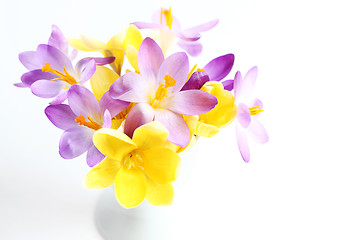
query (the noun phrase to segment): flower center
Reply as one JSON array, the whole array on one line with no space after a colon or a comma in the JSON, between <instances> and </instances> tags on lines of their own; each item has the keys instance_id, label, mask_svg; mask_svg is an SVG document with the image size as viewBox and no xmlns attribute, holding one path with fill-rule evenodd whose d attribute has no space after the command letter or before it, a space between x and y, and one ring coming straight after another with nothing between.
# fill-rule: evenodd
<instances>
[{"instance_id":1,"label":"flower center","mask_svg":"<svg viewBox=\"0 0 360 240\"><path fill-rule=\"evenodd\" d=\"M163 8L161 8L160 20L160 24L164 23L163 22L162 20L163 16L164 15L166 22L166 24L171 30L173 19L171 12L171 8L170 6L169 10L163 10Z\"/></svg>"},{"instance_id":2,"label":"flower center","mask_svg":"<svg viewBox=\"0 0 360 240\"><path fill-rule=\"evenodd\" d=\"M92 129L97 130L101 129L101 125L100 125L94 121L89 117L88 118L89 122L86 122L85 117L81 114L79 117L75 118L75 122L80 123L78 124L83 125L85 126Z\"/></svg>"},{"instance_id":3,"label":"flower center","mask_svg":"<svg viewBox=\"0 0 360 240\"><path fill-rule=\"evenodd\" d=\"M250 108L249 107L250 113L250 115L256 115L265 110L261 110L261 107L259 106L255 106Z\"/></svg>"},{"instance_id":4,"label":"flower center","mask_svg":"<svg viewBox=\"0 0 360 240\"><path fill-rule=\"evenodd\" d=\"M160 85L157 90L155 94L155 98L153 100L151 104L152 106L156 106L166 97L167 97L168 92L168 88L176 85L176 80L171 77L171 76L167 74L164 77L165 82L161 84Z\"/></svg>"},{"instance_id":5,"label":"flower center","mask_svg":"<svg viewBox=\"0 0 360 240\"><path fill-rule=\"evenodd\" d=\"M144 169L144 163L141 157L136 152L136 150L128 154L124 159L124 167L128 169L133 168L131 167L141 168L139 169Z\"/></svg>"},{"instance_id":6,"label":"flower center","mask_svg":"<svg viewBox=\"0 0 360 240\"><path fill-rule=\"evenodd\" d=\"M42 68L42 71L45 72L49 72L54 73L54 74L59 76L59 78L50 79L52 80L50 81L60 80L64 81L70 84L71 85L77 84L77 82L67 71L65 67L64 68L64 74L59 71L55 69L52 69L50 63L47 62Z\"/></svg>"}]
</instances>

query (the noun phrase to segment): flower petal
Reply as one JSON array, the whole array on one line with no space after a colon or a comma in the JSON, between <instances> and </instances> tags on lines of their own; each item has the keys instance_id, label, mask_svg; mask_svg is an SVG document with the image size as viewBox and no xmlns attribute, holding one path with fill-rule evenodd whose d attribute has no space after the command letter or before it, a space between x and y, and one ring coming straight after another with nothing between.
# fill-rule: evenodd
<instances>
[{"instance_id":1,"label":"flower petal","mask_svg":"<svg viewBox=\"0 0 360 240\"><path fill-rule=\"evenodd\" d=\"M178 43L179 46L187 52L190 56L195 57L199 55L202 51L202 44L199 42L189 41L179 40Z\"/></svg>"},{"instance_id":2,"label":"flower petal","mask_svg":"<svg viewBox=\"0 0 360 240\"><path fill-rule=\"evenodd\" d=\"M181 32L185 35L190 36L198 34L198 33L207 31L211 29L217 25L219 21L218 19L214 19L214 20L198 25L184 30Z\"/></svg>"},{"instance_id":3,"label":"flower petal","mask_svg":"<svg viewBox=\"0 0 360 240\"><path fill-rule=\"evenodd\" d=\"M105 112L105 110L108 110L110 113L111 117L113 117L115 116L126 108L129 104L129 102L127 102L116 99L111 98L109 92L106 92L102 97L99 102L101 113Z\"/></svg>"},{"instance_id":4,"label":"flower petal","mask_svg":"<svg viewBox=\"0 0 360 240\"><path fill-rule=\"evenodd\" d=\"M48 44L58 49L64 53L65 54L67 54L69 44L68 41L61 31L56 25L52 25L52 32L48 41Z\"/></svg>"},{"instance_id":5,"label":"flower petal","mask_svg":"<svg viewBox=\"0 0 360 240\"><path fill-rule=\"evenodd\" d=\"M172 54L172 55L165 59L163 63L161 65L159 71L157 75L157 81L159 84L164 82L164 79L165 75L169 75L174 79L176 80L176 85L168 88L169 91L178 92L184 85L187 79L187 76L189 72L189 63L187 55L183 52L179 52L179 53Z\"/></svg>"},{"instance_id":6,"label":"flower petal","mask_svg":"<svg viewBox=\"0 0 360 240\"><path fill-rule=\"evenodd\" d=\"M68 101L71 108L75 115L79 116L82 115L86 118L89 116L90 117L94 120L96 120L93 118L99 118L100 109L99 104L96 99L94 95L86 88L79 85L74 85L72 86L71 86L68 92Z\"/></svg>"},{"instance_id":7,"label":"flower petal","mask_svg":"<svg viewBox=\"0 0 360 240\"><path fill-rule=\"evenodd\" d=\"M80 72L79 71L80 77L79 84L82 84L90 79L94 74L96 70L96 64L95 60L92 59L85 64L84 65Z\"/></svg>"},{"instance_id":8,"label":"flower petal","mask_svg":"<svg viewBox=\"0 0 360 240\"><path fill-rule=\"evenodd\" d=\"M223 85L225 90L232 91L234 88L234 80L226 80L221 82Z\"/></svg>"},{"instance_id":9,"label":"flower petal","mask_svg":"<svg viewBox=\"0 0 360 240\"><path fill-rule=\"evenodd\" d=\"M143 40L141 33L138 28L134 25L130 25L127 29L125 35L124 42L125 48L127 48L129 44L130 45L134 46L136 49L138 51L141 44Z\"/></svg>"},{"instance_id":10,"label":"flower petal","mask_svg":"<svg viewBox=\"0 0 360 240\"><path fill-rule=\"evenodd\" d=\"M62 157L66 159L71 159L76 157L79 156L85 152L93 145L92 142L92 136L95 131L89 128L81 126L77 126L77 127L72 128L65 131L62 135L60 141L59 148L59 152Z\"/></svg>"},{"instance_id":11,"label":"flower petal","mask_svg":"<svg viewBox=\"0 0 360 240\"><path fill-rule=\"evenodd\" d=\"M58 96L62 90L66 88L69 84L63 81L57 80L58 81L44 80L38 80L31 85L31 90L33 94L39 97L46 98L50 98Z\"/></svg>"},{"instance_id":12,"label":"flower petal","mask_svg":"<svg viewBox=\"0 0 360 240\"><path fill-rule=\"evenodd\" d=\"M112 84L109 91L111 97L125 101L132 102L147 102L150 92L153 88L152 86L152 82L140 75L136 73L132 72L128 72L117 80Z\"/></svg>"},{"instance_id":13,"label":"flower petal","mask_svg":"<svg viewBox=\"0 0 360 240\"><path fill-rule=\"evenodd\" d=\"M168 131L161 123L152 121L135 129L132 139L135 142L139 149L143 150L147 150L147 149L160 147L164 144L168 137L169 133Z\"/></svg>"},{"instance_id":14,"label":"flower petal","mask_svg":"<svg viewBox=\"0 0 360 240\"><path fill-rule=\"evenodd\" d=\"M155 114L153 109L149 104L145 103L139 103L134 106L129 113L125 121L124 129L124 133L131 138L133 138L133 134L136 129L141 126L152 121L153 121L154 117Z\"/></svg>"},{"instance_id":15,"label":"flower petal","mask_svg":"<svg viewBox=\"0 0 360 240\"><path fill-rule=\"evenodd\" d=\"M30 87L35 81L40 80L50 80L56 78L56 75L53 74L48 72L44 72L40 69L36 69L25 73L21 76L21 81L28 87Z\"/></svg>"},{"instance_id":16,"label":"flower petal","mask_svg":"<svg viewBox=\"0 0 360 240\"><path fill-rule=\"evenodd\" d=\"M234 54L228 54L221 56L214 59L207 64L204 68L205 72L209 75L210 81L219 81L221 80L228 75L232 68L234 63L234 58L235 58Z\"/></svg>"},{"instance_id":17,"label":"flower petal","mask_svg":"<svg viewBox=\"0 0 360 240\"><path fill-rule=\"evenodd\" d=\"M55 105L63 103L67 98L67 94L68 90L64 89L64 90L60 92L58 96L53 100L50 103L50 105Z\"/></svg>"},{"instance_id":18,"label":"flower petal","mask_svg":"<svg viewBox=\"0 0 360 240\"><path fill-rule=\"evenodd\" d=\"M197 89L197 90L201 88L204 84L210 80L208 75L206 73L198 71L195 71L188 80L185 84L181 90L181 91L188 90Z\"/></svg>"},{"instance_id":19,"label":"flower petal","mask_svg":"<svg viewBox=\"0 0 360 240\"><path fill-rule=\"evenodd\" d=\"M105 157L94 145L88 149L87 154L86 160L89 167L92 167L96 165L102 161Z\"/></svg>"},{"instance_id":20,"label":"flower petal","mask_svg":"<svg viewBox=\"0 0 360 240\"><path fill-rule=\"evenodd\" d=\"M90 80L91 86L92 89L95 96L99 101L104 94L104 93L108 91L110 87L119 77L119 75L110 69L104 66L96 66L96 70Z\"/></svg>"},{"instance_id":21,"label":"flower petal","mask_svg":"<svg viewBox=\"0 0 360 240\"><path fill-rule=\"evenodd\" d=\"M240 124L243 128L247 128L250 124L251 122L251 118L250 111L248 106L242 103L240 103L237 107L237 119Z\"/></svg>"},{"instance_id":22,"label":"flower petal","mask_svg":"<svg viewBox=\"0 0 360 240\"><path fill-rule=\"evenodd\" d=\"M141 157L144 162L144 170L148 177L152 179L156 183L160 184L164 184L175 181L179 173L181 164L179 155L173 151L167 148L152 148L148 150L141 153Z\"/></svg>"},{"instance_id":23,"label":"flower petal","mask_svg":"<svg viewBox=\"0 0 360 240\"><path fill-rule=\"evenodd\" d=\"M250 158L250 152L247 137L245 132L237 123L236 128L236 136L238 148L242 157L245 162L249 162Z\"/></svg>"},{"instance_id":24,"label":"flower petal","mask_svg":"<svg viewBox=\"0 0 360 240\"><path fill-rule=\"evenodd\" d=\"M137 148L136 144L131 140L128 136L121 132L113 129L103 128L97 131L96 131L93 137L93 142L97 149L106 156L107 156L115 160L121 161L125 155Z\"/></svg>"},{"instance_id":25,"label":"flower petal","mask_svg":"<svg viewBox=\"0 0 360 240\"><path fill-rule=\"evenodd\" d=\"M171 183L163 184L157 184L152 181L153 180L147 179L147 189L146 200L151 204L155 206L168 206L172 204L174 196L174 189L172 184Z\"/></svg>"},{"instance_id":26,"label":"flower petal","mask_svg":"<svg viewBox=\"0 0 360 240\"><path fill-rule=\"evenodd\" d=\"M142 43L139 49L138 58L138 65L140 73L147 78L156 78L156 75L161 65L164 60L164 56L162 51L155 41L148 37L142 42Z\"/></svg>"},{"instance_id":27,"label":"flower petal","mask_svg":"<svg viewBox=\"0 0 360 240\"><path fill-rule=\"evenodd\" d=\"M101 127L106 128L111 128L112 122L112 117L109 111L107 109L104 111L104 115L103 119L104 117L103 126Z\"/></svg>"},{"instance_id":28,"label":"flower petal","mask_svg":"<svg viewBox=\"0 0 360 240\"><path fill-rule=\"evenodd\" d=\"M216 97L204 91L198 90L185 90L187 91L182 91L170 97L165 99L161 102L160 107L165 108L177 113L187 115L196 115L203 114L208 112L216 106L218 102Z\"/></svg>"},{"instance_id":29,"label":"flower petal","mask_svg":"<svg viewBox=\"0 0 360 240\"><path fill-rule=\"evenodd\" d=\"M45 113L46 115L51 122L57 127L61 129L65 130L78 126L79 124L75 122L76 115L74 114L69 106L64 104L59 104L57 105L51 105L47 107L46 106Z\"/></svg>"},{"instance_id":30,"label":"flower petal","mask_svg":"<svg viewBox=\"0 0 360 240\"><path fill-rule=\"evenodd\" d=\"M27 69L31 71L32 70L38 69L42 67L43 66L39 60L37 56L36 51L26 51L21 53L20 53L18 57L20 61Z\"/></svg>"},{"instance_id":31,"label":"flower petal","mask_svg":"<svg viewBox=\"0 0 360 240\"><path fill-rule=\"evenodd\" d=\"M237 81L238 83L236 87L236 90L235 94L237 100L235 101L247 101L250 96L253 88L255 84L258 72L258 68L255 66L254 66L247 72L244 78ZM235 89L235 84L234 87Z\"/></svg>"},{"instance_id":32,"label":"flower petal","mask_svg":"<svg viewBox=\"0 0 360 240\"><path fill-rule=\"evenodd\" d=\"M212 137L214 136L218 133L220 129L213 125L204 123L200 121L198 121L196 127L196 135L198 135L202 137Z\"/></svg>"},{"instance_id":33,"label":"flower petal","mask_svg":"<svg viewBox=\"0 0 360 240\"><path fill-rule=\"evenodd\" d=\"M81 41L86 47L95 51L100 51L107 48L105 47L107 47L105 43L101 41L91 37L85 35L81 35L80 37Z\"/></svg>"},{"instance_id":34,"label":"flower petal","mask_svg":"<svg viewBox=\"0 0 360 240\"><path fill-rule=\"evenodd\" d=\"M101 189L106 188L111 186L115 181L116 176L120 168L120 162L118 161L113 160L109 158L105 158L104 160L99 163L96 167L92 168L86 176L85 179L85 186L89 189Z\"/></svg>"},{"instance_id":35,"label":"flower petal","mask_svg":"<svg viewBox=\"0 0 360 240\"><path fill-rule=\"evenodd\" d=\"M159 121L161 123L168 129L169 133L168 141L181 147L183 147L187 146L190 141L190 131L188 126L182 117L178 114L168 110L162 109L155 109L155 121Z\"/></svg>"},{"instance_id":36,"label":"flower petal","mask_svg":"<svg viewBox=\"0 0 360 240\"><path fill-rule=\"evenodd\" d=\"M41 65L44 66L45 63L49 63L53 69L55 69L63 73L64 73L64 66L70 75L74 75L74 70L71 62L69 58L62 52L56 48L49 45L41 44L37 47L37 56Z\"/></svg>"},{"instance_id":37,"label":"flower petal","mask_svg":"<svg viewBox=\"0 0 360 240\"><path fill-rule=\"evenodd\" d=\"M264 127L257 118L253 118L251 123L248 129L249 129L248 133L251 138L256 142L260 144L263 144L269 141L269 138L265 128Z\"/></svg>"},{"instance_id":38,"label":"flower petal","mask_svg":"<svg viewBox=\"0 0 360 240\"><path fill-rule=\"evenodd\" d=\"M147 191L147 186L145 177L141 171L134 168L129 169L122 167L118 172L115 181L115 191L116 197L118 201L122 206L126 208L130 208L138 206L145 198Z\"/></svg>"}]
</instances>

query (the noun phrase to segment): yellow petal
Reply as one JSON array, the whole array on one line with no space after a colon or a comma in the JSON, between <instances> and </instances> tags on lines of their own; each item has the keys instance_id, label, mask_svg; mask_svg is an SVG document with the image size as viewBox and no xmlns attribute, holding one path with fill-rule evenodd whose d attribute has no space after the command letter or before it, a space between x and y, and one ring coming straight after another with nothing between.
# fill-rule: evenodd
<instances>
[{"instance_id":1,"label":"yellow petal","mask_svg":"<svg viewBox=\"0 0 360 240\"><path fill-rule=\"evenodd\" d=\"M68 38L69 44L69 45L75 49L82 51L94 51L94 50L88 47L79 39L72 38Z\"/></svg>"},{"instance_id":2,"label":"yellow petal","mask_svg":"<svg viewBox=\"0 0 360 240\"><path fill-rule=\"evenodd\" d=\"M196 131L196 135L198 135L202 137L211 137L215 135L219 132L219 128L216 127L216 126L204 123L199 121L197 124Z\"/></svg>"},{"instance_id":3,"label":"yellow petal","mask_svg":"<svg viewBox=\"0 0 360 240\"><path fill-rule=\"evenodd\" d=\"M104 66L96 66L96 70L93 76L91 77L90 81L93 92L98 101L100 100L104 93L108 91L111 85L115 80L119 78L119 75L110 69Z\"/></svg>"},{"instance_id":4,"label":"yellow petal","mask_svg":"<svg viewBox=\"0 0 360 240\"><path fill-rule=\"evenodd\" d=\"M191 135L191 137L190 141L188 145L184 147L180 147L176 152L178 153L183 152L186 150L187 151L189 150L194 146L198 139L198 137L194 135Z\"/></svg>"},{"instance_id":5,"label":"yellow petal","mask_svg":"<svg viewBox=\"0 0 360 240\"><path fill-rule=\"evenodd\" d=\"M144 170L148 177L152 179L155 182L159 184L165 184L176 180L179 172L181 163L179 155L173 151L167 148L158 148L154 149L150 149L146 151L141 152L141 157L144 163Z\"/></svg>"},{"instance_id":6,"label":"yellow petal","mask_svg":"<svg viewBox=\"0 0 360 240\"><path fill-rule=\"evenodd\" d=\"M139 72L138 65L138 53L137 49L133 46L132 45L128 45L125 50L126 56L128 60L131 65L135 70L137 72Z\"/></svg>"},{"instance_id":7,"label":"yellow petal","mask_svg":"<svg viewBox=\"0 0 360 240\"><path fill-rule=\"evenodd\" d=\"M80 38L83 44L87 47L94 50L95 51L100 51L107 48L106 44L103 42L94 38L85 35L81 35Z\"/></svg>"},{"instance_id":8,"label":"yellow petal","mask_svg":"<svg viewBox=\"0 0 360 240\"><path fill-rule=\"evenodd\" d=\"M90 189L99 189L106 188L110 186L115 182L115 178L120 168L120 162L118 161L113 160L109 158L106 158L100 162L96 167L92 168L86 176L85 179L85 186Z\"/></svg>"},{"instance_id":9,"label":"yellow petal","mask_svg":"<svg viewBox=\"0 0 360 240\"><path fill-rule=\"evenodd\" d=\"M118 201L122 206L126 208L130 208L138 206L145 198L147 191L147 186L146 179L142 171L135 168L128 169L123 166L118 172L115 181L115 191L116 197Z\"/></svg>"},{"instance_id":10,"label":"yellow petal","mask_svg":"<svg viewBox=\"0 0 360 240\"><path fill-rule=\"evenodd\" d=\"M131 24L127 29L125 35L124 44L126 49L129 45L132 45L138 51L141 44L143 40L142 36L139 29L135 26Z\"/></svg>"},{"instance_id":11,"label":"yellow petal","mask_svg":"<svg viewBox=\"0 0 360 240\"><path fill-rule=\"evenodd\" d=\"M201 90L205 91L215 96L218 100L218 104L210 111L204 114L199 115L199 121L208 124L213 125L218 128L223 127L231 122L234 118L236 114L236 106L234 103L234 97L231 92L224 89L222 83L214 81L210 81L205 83Z\"/></svg>"},{"instance_id":12,"label":"yellow petal","mask_svg":"<svg viewBox=\"0 0 360 240\"><path fill-rule=\"evenodd\" d=\"M132 140L133 140L138 147L138 148L142 150L146 150L152 148L156 148L160 147L164 144L167 139L169 134L167 129L160 123L155 121L148 123L141 126L137 128L134 132Z\"/></svg>"},{"instance_id":13,"label":"yellow petal","mask_svg":"<svg viewBox=\"0 0 360 240\"><path fill-rule=\"evenodd\" d=\"M179 146L172 143L168 141L166 141L163 145L162 147L171 149L172 150L175 152L179 152L177 151L181 148Z\"/></svg>"},{"instance_id":14,"label":"yellow petal","mask_svg":"<svg viewBox=\"0 0 360 240\"><path fill-rule=\"evenodd\" d=\"M147 191L146 200L151 204L155 206L168 206L172 204L174 196L174 189L171 183L163 184L158 184L154 182L148 178L147 181Z\"/></svg>"},{"instance_id":15,"label":"yellow petal","mask_svg":"<svg viewBox=\"0 0 360 240\"><path fill-rule=\"evenodd\" d=\"M131 140L128 136L121 132L113 129L102 128L94 133L93 138L93 142L97 149L106 156L119 161L123 160L124 156L137 148L136 144Z\"/></svg>"},{"instance_id":16,"label":"yellow petal","mask_svg":"<svg viewBox=\"0 0 360 240\"><path fill-rule=\"evenodd\" d=\"M124 49L125 33L126 32L122 31L112 37L108 42L107 44L108 48L115 49Z\"/></svg>"},{"instance_id":17,"label":"yellow petal","mask_svg":"<svg viewBox=\"0 0 360 240\"><path fill-rule=\"evenodd\" d=\"M124 49L110 49L112 50L107 50L103 52L103 55L106 57L111 57L111 56L115 57L115 58L114 62L109 65L114 69L114 70L116 73L120 75L124 59L125 51Z\"/></svg>"}]
</instances>

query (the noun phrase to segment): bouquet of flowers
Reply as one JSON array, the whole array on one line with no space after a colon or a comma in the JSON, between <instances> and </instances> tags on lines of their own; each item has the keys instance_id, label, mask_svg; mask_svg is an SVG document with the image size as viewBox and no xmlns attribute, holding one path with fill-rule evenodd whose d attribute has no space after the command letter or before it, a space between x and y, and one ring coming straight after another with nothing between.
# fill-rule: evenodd
<instances>
[{"instance_id":1,"label":"bouquet of flowers","mask_svg":"<svg viewBox=\"0 0 360 240\"><path fill-rule=\"evenodd\" d=\"M199 137L212 137L235 119L236 137L240 154L246 163L250 158L247 136L259 143L266 143L269 137L258 118L263 109L263 103L258 99L251 99L250 95L256 80L258 71L256 66L250 69L243 78L238 70L233 79L223 80L232 70L235 58L233 54L221 55L204 65L190 67L189 59L202 53L202 46L199 40L202 32L207 31L217 25L218 19L187 29L182 29L178 21L173 15L170 9L162 9L154 14L153 22L135 22L114 36L106 43L84 35L78 39L66 38L57 26L53 26L51 34L47 44L40 44L35 51L27 51L19 54L19 59L28 71L22 75L20 83L15 83L17 87L30 88L32 93L39 97L52 99L45 111L46 116L57 127L64 130L59 143L59 154L65 159L72 159L86 153L86 162L91 169L85 178L85 186L91 189L102 189L114 185L116 198L121 205L126 208L136 207L145 199L153 205L162 206L171 204L174 197L174 189L172 183L178 177L180 165L180 153L194 145ZM104 57L85 57L74 63L78 52L100 52ZM170 49L175 42L183 51L169 54ZM148 29L150 37L143 37L143 29Z\"/></svg>"}]
</instances>

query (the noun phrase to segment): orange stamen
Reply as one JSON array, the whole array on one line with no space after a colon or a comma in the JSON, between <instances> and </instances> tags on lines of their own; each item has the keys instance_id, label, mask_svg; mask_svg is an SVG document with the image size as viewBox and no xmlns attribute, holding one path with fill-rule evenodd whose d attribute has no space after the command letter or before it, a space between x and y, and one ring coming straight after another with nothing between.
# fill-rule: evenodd
<instances>
[{"instance_id":1,"label":"orange stamen","mask_svg":"<svg viewBox=\"0 0 360 240\"><path fill-rule=\"evenodd\" d=\"M165 9L161 8L160 20L160 24L164 23L163 22L162 20L163 16L164 15L166 23L166 24L169 28L170 29L171 29L173 21L173 18L171 12L171 8L170 6L169 10L163 10Z\"/></svg>"},{"instance_id":2,"label":"orange stamen","mask_svg":"<svg viewBox=\"0 0 360 240\"><path fill-rule=\"evenodd\" d=\"M80 123L78 124L83 125L87 127L92 129L97 130L101 129L101 125L100 125L92 120L89 116L88 118L89 122L86 122L85 117L81 114L79 117L75 118L75 122Z\"/></svg>"},{"instance_id":3,"label":"orange stamen","mask_svg":"<svg viewBox=\"0 0 360 240\"><path fill-rule=\"evenodd\" d=\"M64 74L59 71L55 69L52 69L50 63L46 62L44 66L42 67L42 71L45 72L49 72L54 73L54 74L59 76L61 78L57 78L51 79L51 81L60 80L64 81L70 84L71 85L77 84L77 82L67 71L65 67L64 68Z\"/></svg>"},{"instance_id":4,"label":"orange stamen","mask_svg":"<svg viewBox=\"0 0 360 240\"><path fill-rule=\"evenodd\" d=\"M255 106L250 108L249 107L250 113L251 115L255 115L259 114L259 113L264 111L263 109L262 111L260 106Z\"/></svg>"}]
</instances>

